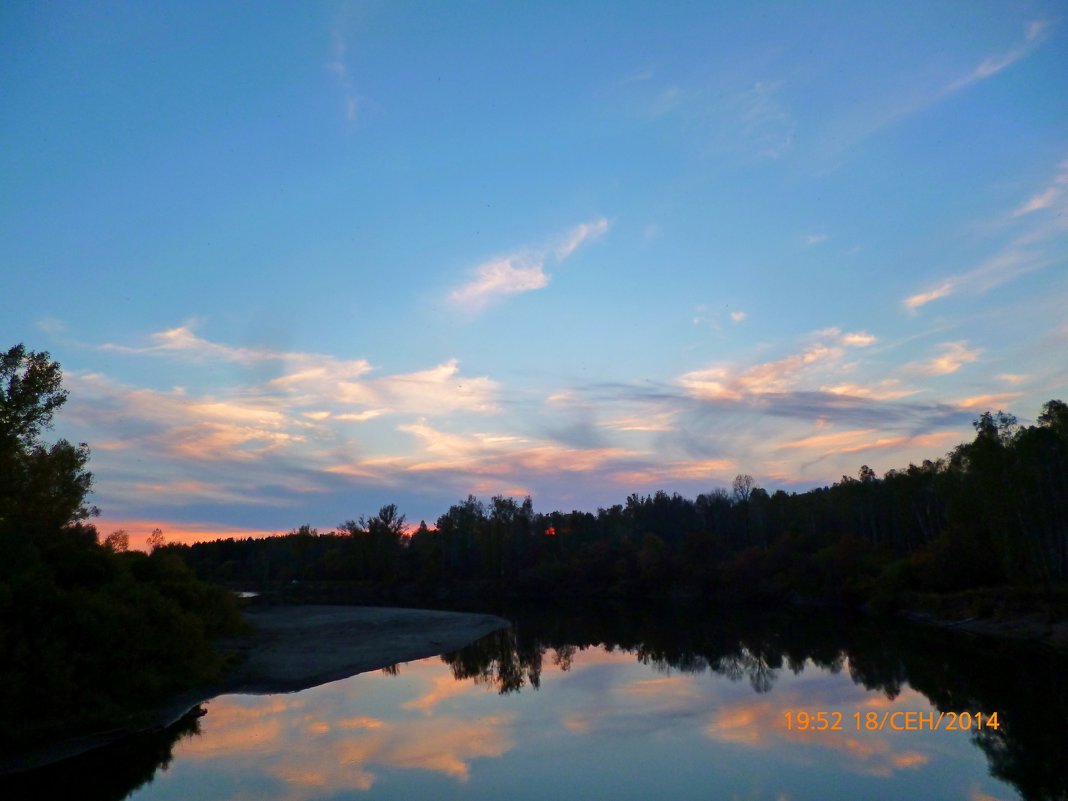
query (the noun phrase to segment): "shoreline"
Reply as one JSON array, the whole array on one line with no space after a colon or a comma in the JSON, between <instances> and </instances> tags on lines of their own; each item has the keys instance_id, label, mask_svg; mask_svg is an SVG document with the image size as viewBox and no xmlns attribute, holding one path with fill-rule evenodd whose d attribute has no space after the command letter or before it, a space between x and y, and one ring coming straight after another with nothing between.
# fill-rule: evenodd
<instances>
[{"instance_id":1,"label":"shoreline","mask_svg":"<svg viewBox=\"0 0 1068 801\"><path fill-rule=\"evenodd\" d=\"M1068 655L1068 621L1048 622L1040 614L1025 615L1021 614L1001 618L978 616L954 619L934 615L924 611L908 611L899 615L900 619L913 624L963 633L972 636L1025 643Z\"/></svg>"},{"instance_id":2,"label":"shoreline","mask_svg":"<svg viewBox=\"0 0 1068 801\"><path fill-rule=\"evenodd\" d=\"M219 642L220 650L243 658L218 684L188 690L157 705L144 725L88 734L0 757L0 777L32 771L116 743L139 734L166 729L192 713L201 704L220 695L290 693L397 664L436 656L464 647L486 635L510 625L507 620L494 615L386 607L302 605L246 608L242 613L255 629L249 637Z\"/></svg>"}]
</instances>

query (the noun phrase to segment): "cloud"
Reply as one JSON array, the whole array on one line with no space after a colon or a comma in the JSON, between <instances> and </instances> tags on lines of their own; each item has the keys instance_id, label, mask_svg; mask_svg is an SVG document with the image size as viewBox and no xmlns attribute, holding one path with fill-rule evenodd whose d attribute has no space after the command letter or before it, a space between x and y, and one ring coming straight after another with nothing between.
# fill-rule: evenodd
<instances>
[{"instance_id":1,"label":"cloud","mask_svg":"<svg viewBox=\"0 0 1068 801\"><path fill-rule=\"evenodd\" d=\"M866 386L848 382L821 386L821 391L837 395L876 400L895 400L915 394L920 390L903 387L898 379L883 379Z\"/></svg>"},{"instance_id":2,"label":"cloud","mask_svg":"<svg viewBox=\"0 0 1068 801\"><path fill-rule=\"evenodd\" d=\"M906 308L911 311L915 311L928 303L951 294L955 289L957 281L953 279L944 282L939 286L931 290L915 294L906 298L903 302Z\"/></svg>"},{"instance_id":3,"label":"cloud","mask_svg":"<svg viewBox=\"0 0 1068 801\"><path fill-rule=\"evenodd\" d=\"M738 463L731 458L683 461L675 461L659 464L651 464L639 469L617 471L612 473L611 477L615 483L625 487L646 486L659 486L680 481L694 481L727 480L738 471Z\"/></svg>"},{"instance_id":4,"label":"cloud","mask_svg":"<svg viewBox=\"0 0 1068 801\"><path fill-rule=\"evenodd\" d=\"M1010 392L1008 393L997 393L973 396L961 399L956 402L956 405L963 409L975 410L976 409L991 410L997 408L1005 408L1009 403L1023 396L1022 392Z\"/></svg>"},{"instance_id":5,"label":"cloud","mask_svg":"<svg viewBox=\"0 0 1068 801\"><path fill-rule=\"evenodd\" d=\"M917 390L887 375L887 365L868 363L883 352L874 333L833 327L809 333L778 358L697 366L670 382L606 383L563 387L537 395L505 387L489 377L465 375L457 358L408 372L390 373L366 361L238 346L210 341L185 326L155 333L144 347L112 346L112 352L199 365L278 363L269 380L241 371L213 370L213 378L229 377L230 383L196 391L196 371L185 379L188 388L154 389L121 383L96 374L70 373L72 399L66 421L108 447L93 446L100 504L112 515L141 519L193 509L203 518L219 520L226 506L247 526L270 526L277 506L300 510L284 526L312 519L353 517L352 502L425 504L414 514L430 518L449 497L473 492L531 494L549 505L615 503L620 492L640 487L706 491L742 471L783 483L826 481L856 469L848 454L873 448L885 456L884 470L933 454L955 426L966 429L972 415L960 404L901 402ZM964 343L944 343L931 359L911 365L913 374L941 375L979 352ZM811 439L842 434L837 441Z\"/></svg>"},{"instance_id":6,"label":"cloud","mask_svg":"<svg viewBox=\"0 0 1068 801\"><path fill-rule=\"evenodd\" d=\"M675 430L675 411L657 411L651 410L644 414L638 415L626 415L609 419L599 423L600 427L619 431L658 432Z\"/></svg>"},{"instance_id":7,"label":"cloud","mask_svg":"<svg viewBox=\"0 0 1068 801\"><path fill-rule=\"evenodd\" d=\"M549 276L545 274L542 262L526 263L519 261L522 257L510 256L485 263L475 268L474 277L471 281L454 290L449 296L453 303L475 311L480 310L494 301L509 295L522 293L543 288L549 284Z\"/></svg>"},{"instance_id":8,"label":"cloud","mask_svg":"<svg viewBox=\"0 0 1068 801\"><path fill-rule=\"evenodd\" d=\"M591 223L584 223L576 226L556 248L555 255L558 262L567 258L585 242L595 240L605 234L609 228L609 221L605 218L600 218Z\"/></svg>"},{"instance_id":9,"label":"cloud","mask_svg":"<svg viewBox=\"0 0 1068 801\"><path fill-rule=\"evenodd\" d=\"M742 311L735 311L730 313L730 318L735 324L740 323L746 320L748 316L746 312Z\"/></svg>"},{"instance_id":10,"label":"cloud","mask_svg":"<svg viewBox=\"0 0 1068 801\"><path fill-rule=\"evenodd\" d=\"M354 83L346 63L347 51L347 46L343 38L339 33L335 33L333 40L333 56L326 68L335 75L338 85L342 92L344 100L345 117L349 124L353 125L358 121L360 106Z\"/></svg>"},{"instance_id":11,"label":"cloud","mask_svg":"<svg viewBox=\"0 0 1068 801\"><path fill-rule=\"evenodd\" d=\"M251 365L274 362L283 364L288 368L290 378L305 377L309 378L344 375L348 377L359 376L371 370L371 365L364 359L342 360L326 355L281 351L257 347L237 347L210 341L199 336L194 331L195 323L191 322L184 325L149 334L150 345L132 346L109 343L99 346L101 350L118 353L144 355L168 355L196 362L215 361Z\"/></svg>"},{"instance_id":12,"label":"cloud","mask_svg":"<svg viewBox=\"0 0 1068 801\"><path fill-rule=\"evenodd\" d=\"M287 413L315 422L331 419L362 423L382 415L404 413L434 416L465 410L483 413L496 412L497 383L485 377L461 375L457 358L425 370L384 376L369 376L375 369L367 359L341 359L328 355L231 346L198 337L188 325L150 334L151 345L139 347L111 344L100 346L104 350L120 353L180 358L193 363L226 362L250 365L268 362L279 363L282 373L262 385L241 389L245 399L182 401L181 405L199 419L234 424L278 427ZM166 408L185 396L175 390L168 399L155 399Z\"/></svg>"},{"instance_id":13,"label":"cloud","mask_svg":"<svg viewBox=\"0 0 1068 801\"><path fill-rule=\"evenodd\" d=\"M1032 197L1012 213L1012 217L1020 217L1052 207L1063 195L1065 186L1068 185L1068 159L1059 165L1059 169L1050 186Z\"/></svg>"},{"instance_id":14,"label":"cloud","mask_svg":"<svg viewBox=\"0 0 1068 801\"><path fill-rule=\"evenodd\" d=\"M782 81L757 81L750 89L739 96L737 100L741 136L749 150L762 159L779 160L793 148L796 122L781 100Z\"/></svg>"},{"instance_id":15,"label":"cloud","mask_svg":"<svg viewBox=\"0 0 1068 801\"><path fill-rule=\"evenodd\" d=\"M878 436L876 429L866 429L812 436L783 443L779 446L779 450L809 450L816 451L822 456L841 454L851 454L875 450L886 450L907 448L941 448L960 437L958 431L938 431L914 436L902 435Z\"/></svg>"},{"instance_id":16,"label":"cloud","mask_svg":"<svg viewBox=\"0 0 1068 801\"><path fill-rule=\"evenodd\" d=\"M830 126L819 138L823 147L822 161L831 169L835 169L842 164L842 154L858 144L892 126L926 111L948 100L964 90L997 75L1034 52L1043 42L1046 23L1039 21L1025 25L1023 39L1008 50L981 58L974 66L933 81L930 74L938 65L920 66L913 74L913 81L903 80L896 86L886 85L870 87L869 95L877 105L863 102L854 103L840 115L830 120Z\"/></svg>"},{"instance_id":17,"label":"cloud","mask_svg":"<svg viewBox=\"0 0 1068 801\"><path fill-rule=\"evenodd\" d=\"M705 399L721 399L738 400L750 396L788 392L829 365L841 359L847 348L865 347L876 341L875 337L865 332L844 333L834 327L817 333L817 342L800 352L777 360L761 363L745 369L738 369L727 363L685 373L678 382L693 395Z\"/></svg>"},{"instance_id":18,"label":"cloud","mask_svg":"<svg viewBox=\"0 0 1068 801\"><path fill-rule=\"evenodd\" d=\"M1058 262L1059 253L1046 251L1040 246L1062 236L1068 226L1068 204L1062 188L1068 184L1068 161L1064 161L1059 166L1051 185L1012 212L1009 219L1025 218L1030 220L1032 215L1047 210L1055 212L1047 215L1039 214L1025 230L973 269L944 279L934 288L906 297L903 304L911 313L933 301L962 291L981 294L1032 272L1043 269Z\"/></svg>"},{"instance_id":19,"label":"cloud","mask_svg":"<svg viewBox=\"0 0 1068 801\"><path fill-rule=\"evenodd\" d=\"M64 333L67 329L66 323L57 318L48 316L37 319L36 324L37 328L47 334L55 335Z\"/></svg>"},{"instance_id":20,"label":"cloud","mask_svg":"<svg viewBox=\"0 0 1068 801\"><path fill-rule=\"evenodd\" d=\"M815 233L813 234L809 234L804 237L804 244L809 247L821 244L828 240L828 236L823 233Z\"/></svg>"},{"instance_id":21,"label":"cloud","mask_svg":"<svg viewBox=\"0 0 1068 801\"><path fill-rule=\"evenodd\" d=\"M1032 21L1025 27L1025 39L1022 44L1004 53L986 58L980 63L968 74L949 83L943 90L943 95L951 95L975 83L992 77L1029 55L1040 43L1047 25L1046 21Z\"/></svg>"},{"instance_id":22,"label":"cloud","mask_svg":"<svg viewBox=\"0 0 1068 801\"><path fill-rule=\"evenodd\" d=\"M453 305L469 312L478 312L495 302L509 296L541 289L549 285L550 277L545 271L545 263L551 257L559 264L570 256L583 244L601 237L609 228L609 221L605 218L599 218L592 222L580 224L572 229L554 245L542 248L521 250L512 254L496 258L475 267L471 279L449 293L449 299Z\"/></svg>"},{"instance_id":23,"label":"cloud","mask_svg":"<svg viewBox=\"0 0 1068 801\"><path fill-rule=\"evenodd\" d=\"M913 362L905 366L905 370L930 376L938 376L950 374L957 371L964 365L976 361L982 353L982 349L968 349L966 341L944 343L938 346L941 353L929 360L921 362Z\"/></svg>"},{"instance_id":24,"label":"cloud","mask_svg":"<svg viewBox=\"0 0 1068 801\"><path fill-rule=\"evenodd\" d=\"M1058 187L1050 187L1041 193L1034 196L1022 206L1017 209L1012 213L1014 217L1022 216L1037 211L1048 208L1060 197L1062 190Z\"/></svg>"},{"instance_id":25,"label":"cloud","mask_svg":"<svg viewBox=\"0 0 1068 801\"><path fill-rule=\"evenodd\" d=\"M857 331L859 332L843 333L840 340L842 344L848 347L866 347L878 341L876 337L864 331Z\"/></svg>"}]
</instances>

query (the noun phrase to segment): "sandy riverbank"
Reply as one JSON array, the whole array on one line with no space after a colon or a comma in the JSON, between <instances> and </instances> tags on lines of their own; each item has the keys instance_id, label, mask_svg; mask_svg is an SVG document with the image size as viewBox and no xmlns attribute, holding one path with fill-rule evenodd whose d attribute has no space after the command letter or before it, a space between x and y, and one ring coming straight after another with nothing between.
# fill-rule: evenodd
<instances>
[{"instance_id":1,"label":"sandy riverbank","mask_svg":"<svg viewBox=\"0 0 1068 801\"><path fill-rule=\"evenodd\" d=\"M188 691L158 707L149 725L149 729L170 726L200 703L218 695L230 693L252 693L259 694L292 692L400 663L430 657L459 649L492 632L509 626L506 620L490 615L377 607L331 606L279 606L247 609L245 615L255 629L252 637L221 643L222 649L240 654L242 662L216 686ZM115 742L133 733L119 730L62 741L21 754L0 756L0 776L41 767Z\"/></svg>"},{"instance_id":2,"label":"sandy riverbank","mask_svg":"<svg viewBox=\"0 0 1068 801\"><path fill-rule=\"evenodd\" d=\"M360 673L459 649L489 633L508 626L508 621L495 616L452 612L373 607L321 606L281 606L250 609L245 614L257 631L251 640L229 644L247 657L224 683L222 692L267 693L296 691Z\"/></svg>"}]
</instances>

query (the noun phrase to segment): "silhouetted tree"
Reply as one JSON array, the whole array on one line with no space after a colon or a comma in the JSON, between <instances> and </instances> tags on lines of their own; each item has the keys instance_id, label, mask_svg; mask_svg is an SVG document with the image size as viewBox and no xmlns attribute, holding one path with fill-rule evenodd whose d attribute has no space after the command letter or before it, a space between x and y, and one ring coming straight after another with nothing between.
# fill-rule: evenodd
<instances>
[{"instance_id":1,"label":"silhouetted tree","mask_svg":"<svg viewBox=\"0 0 1068 801\"><path fill-rule=\"evenodd\" d=\"M116 553L121 553L129 551L129 534L123 529L118 529L107 535L103 543L104 547Z\"/></svg>"}]
</instances>

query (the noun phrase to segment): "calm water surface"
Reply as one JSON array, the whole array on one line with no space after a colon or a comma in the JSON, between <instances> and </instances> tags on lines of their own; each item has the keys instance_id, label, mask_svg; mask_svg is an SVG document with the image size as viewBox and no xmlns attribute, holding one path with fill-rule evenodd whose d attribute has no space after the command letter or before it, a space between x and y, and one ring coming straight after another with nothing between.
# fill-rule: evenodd
<instances>
[{"instance_id":1,"label":"calm water surface","mask_svg":"<svg viewBox=\"0 0 1068 801\"><path fill-rule=\"evenodd\" d=\"M1037 650L950 636L942 632L789 618L722 621L711 616L602 611L580 615L519 615L511 631L497 633L456 654L414 662L288 695L222 696L203 706L208 713L156 749L142 773L90 796L149 800L182 798L287 801L297 799L470 798L753 799L961 799L1066 798L1064 660ZM867 731L855 718L904 711L999 714L999 730L965 731ZM841 714L841 731L800 730L798 712Z\"/></svg>"}]
</instances>

